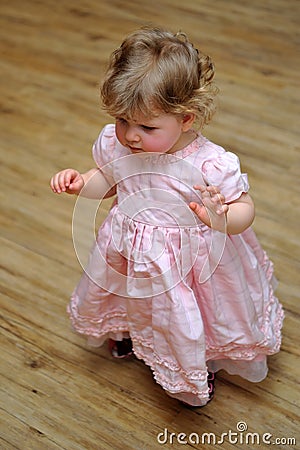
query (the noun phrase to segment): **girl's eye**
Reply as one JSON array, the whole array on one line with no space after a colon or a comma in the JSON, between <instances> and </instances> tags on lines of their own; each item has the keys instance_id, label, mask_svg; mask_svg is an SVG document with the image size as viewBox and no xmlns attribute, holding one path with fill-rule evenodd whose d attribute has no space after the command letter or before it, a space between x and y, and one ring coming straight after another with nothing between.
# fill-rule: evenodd
<instances>
[{"instance_id":1,"label":"girl's eye","mask_svg":"<svg viewBox=\"0 0 300 450\"><path fill-rule=\"evenodd\" d=\"M140 126L146 131L152 131L156 129L156 127L147 126L145 125Z\"/></svg>"}]
</instances>

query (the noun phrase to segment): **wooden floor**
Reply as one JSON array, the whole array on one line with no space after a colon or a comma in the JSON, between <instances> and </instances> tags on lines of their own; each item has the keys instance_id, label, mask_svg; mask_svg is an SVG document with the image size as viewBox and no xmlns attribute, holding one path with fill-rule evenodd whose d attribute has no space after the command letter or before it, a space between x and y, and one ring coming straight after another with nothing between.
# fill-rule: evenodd
<instances>
[{"instance_id":1,"label":"wooden floor","mask_svg":"<svg viewBox=\"0 0 300 450\"><path fill-rule=\"evenodd\" d=\"M299 32L300 4L298 0L158 0L147 2L136 0L2 0L0 4L1 66L0 102L1 106L1 359L0 450L86 450L119 449L198 448L237 449L267 447L262 435L269 432L273 437L264 437L281 449L300 448L299 423L299 198ZM194 43L212 56L217 66L217 83L221 90L219 112L205 132L209 138L239 155L244 169L249 175L257 211L254 227L262 244L274 262L279 284L277 293L285 309L282 351L269 359L270 374L262 383L252 384L222 372L218 376L216 398L204 409L189 410L167 396L153 380L150 370L137 360L119 362L112 359L106 348L91 349L72 331L65 311L69 296L81 273L72 242L72 215L75 199L70 196L55 196L49 189L48 180L55 171L70 166L85 170L92 166L91 146L99 131L110 120L99 108L98 87L108 56L128 32L147 23L187 32ZM261 444L246 445L246 432L231 436L216 444L197 444L203 433L215 433L218 442L222 433L237 432L238 422L245 422L250 433L258 433ZM107 202L100 210L100 221L110 206ZM168 432L167 444L163 433L166 428ZM82 226L83 247L85 233Z\"/></svg>"}]
</instances>

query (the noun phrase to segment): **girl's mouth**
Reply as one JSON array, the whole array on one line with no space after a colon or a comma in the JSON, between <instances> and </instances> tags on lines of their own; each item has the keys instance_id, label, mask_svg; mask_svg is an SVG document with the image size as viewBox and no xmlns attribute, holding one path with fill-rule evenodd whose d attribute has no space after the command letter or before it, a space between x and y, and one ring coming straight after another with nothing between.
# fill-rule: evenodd
<instances>
[{"instance_id":1,"label":"girl's mouth","mask_svg":"<svg viewBox=\"0 0 300 450\"><path fill-rule=\"evenodd\" d=\"M128 145L128 147L132 153L139 153L144 151L140 148L133 147Z\"/></svg>"}]
</instances>

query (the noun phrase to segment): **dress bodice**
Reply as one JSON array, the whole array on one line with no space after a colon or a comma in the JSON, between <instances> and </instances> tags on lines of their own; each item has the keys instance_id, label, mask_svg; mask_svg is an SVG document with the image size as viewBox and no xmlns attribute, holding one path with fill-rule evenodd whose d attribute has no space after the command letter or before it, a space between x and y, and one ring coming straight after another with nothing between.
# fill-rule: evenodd
<instances>
[{"instance_id":1,"label":"dress bodice","mask_svg":"<svg viewBox=\"0 0 300 450\"><path fill-rule=\"evenodd\" d=\"M227 152L221 147L211 142L200 134L196 138L191 144L173 154L159 153L145 153L131 154L130 150L120 144L116 137L114 125L107 125L100 134L93 147L93 155L97 164L110 183L117 185L118 201L119 210L134 220L157 226L177 227L176 226L192 227L201 225L199 220L191 210L188 204L193 201L201 204L201 195L193 186L198 185L214 185L219 187L227 202L232 201L248 190L247 176L241 173L238 157L231 152Z\"/></svg>"}]
</instances>

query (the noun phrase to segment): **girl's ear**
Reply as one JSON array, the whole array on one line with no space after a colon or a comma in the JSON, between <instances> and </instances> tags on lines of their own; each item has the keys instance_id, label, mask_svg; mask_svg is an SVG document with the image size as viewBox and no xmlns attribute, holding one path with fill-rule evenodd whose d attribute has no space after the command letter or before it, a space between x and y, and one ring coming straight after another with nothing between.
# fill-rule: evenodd
<instances>
[{"instance_id":1,"label":"girl's ear","mask_svg":"<svg viewBox=\"0 0 300 450\"><path fill-rule=\"evenodd\" d=\"M187 113L189 114L184 114L182 120L182 131L184 132L189 131L189 130L192 126L195 120L195 114L191 113Z\"/></svg>"}]
</instances>

